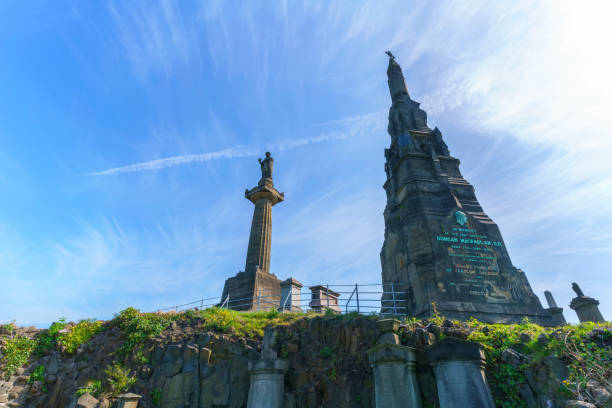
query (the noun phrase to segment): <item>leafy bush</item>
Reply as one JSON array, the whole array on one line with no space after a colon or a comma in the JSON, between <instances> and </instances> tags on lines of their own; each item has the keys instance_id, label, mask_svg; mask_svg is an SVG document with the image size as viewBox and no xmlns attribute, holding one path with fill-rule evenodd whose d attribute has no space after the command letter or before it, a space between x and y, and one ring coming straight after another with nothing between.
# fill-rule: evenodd
<instances>
[{"instance_id":1,"label":"leafy bush","mask_svg":"<svg viewBox=\"0 0 612 408\"><path fill-rule=\"evenodd\" d=\"M77 324L71 328L69 333L59 335L59 343L64 346L66 352L70 354L75 353L77 349L81 344L85 343L102 328L102 321L97 321L94 319L89 319L85 320L82 320Z\"/></svg>"},{"instance_id":2,"label":"leafy bush","mask_svg":"<svg viewBox=\"0 0 612 408\"><path fill-rule=\"evenodd\" d=\"M86 387L78 389L75 393L76 396L79 397L87 393L97 398L102 392L103 391L102 382L99 380L91 380L93 381L89 381Z\"/></svg>"},{"instance_id":3,"label":"leafy bush","mask_svg":"<svg viewBox=\"0 0 612 408\"><path fill-rule=\"evenodd\" d=\"M107 380L110 386L110 392L112 397L115 397L124 392L128 391L128 389L134 385L137 380L135 376L130 376L130 370L127 368L125 368L118 363L115 363L111 366L110 366L104 371L107 377Z\"/></svg>"},{"instance_id":4,"label":"leafy bush","mask_svg":"<svg viewBox=\"0 0 612 408\"><path fill-rule=\"evenodd\" d=\"M510 365L501 359L503 350L510 348L530 356L530 364L535 364L545 356L554 356L562 359L569 369L569 376L559 390L560 394L571 393L575 399L585 399L581 394L589 380L595 380L603 384L612 376L612 350L604 345L612 335L608 323L585 323L554 328L547 328L531 323L526 319L520 324L505 325L501 324L486 324L473 320L469 323L473 330L468 339L482 344L485 352L487 373L493 393L499 396L495 404L500 407L525 407L526 403L522 401L519 392L520 385L526 382L525 371L527 364L517 367ZM599 343L594 342L589 335L596 328L602 328L602 337ZM524 343L520 339L521 334L528 334L531 340ZM546 337L545 341L537 341L542 334Z\"/></svg>"},{"instance_id":5,"label":"leafy bush","mask_svg":"<svg viewBox=\"0 0 612 408\"><path fill-rule=\"evenodd\" d=\"M37 341L23 336L19 336L14 338L5 340L5 344L2 353L4 354L5 374L6 378L11 376L17 371L15 370L28 362L30 356L36 347Z\"/></svg>"},{"instance_id":6,"label":"leafy bush","mask_svg":"<svg viewBox=\"0 0 612 408\"><path fill-rule=\"evenodd\" d=\"M59 337L59 331L66 327L66 318L60 318L58 322L53 322L49 328L38 335L37 340L36 351L36 355L42 356L55 348Z\"/></svg>"},{"instance_id":7,"label":"leafy bush","mask_svg":"<svg viewBox=\"0 0 612 408\"><path fill-rule=\"evenodd\" d=\"M45 381L45 369L44 365L39 365L32 373L29 378L28 383L33 383L37 381L41 381L43 384Z\"/></svg>"},{"instance_id":8,"label":"leafy bush","mask_svg":"<svg viewBox=\"0 0 612 408\"><path fill-rule=\"evenodd\" d=\"M140 345L149 339L160 335L177 317L175 315L152 313L142 313L137 309L130 307L120 312L114 319L114 323L124 331L126 340L120 348L119 353L125 356L135 349L136 346Z\"/></svg>"},{"instance_id":9,"label":"leafy bush","mask_svg":"<svg viewBox=\"0 0 612 408\"><path fill-rule=\"evenodd\" d=\"M16 329L16 325L14 320L9 323L4 324L0 325L0 331L5 331L10 332Z\"/></svg>"}]
</instances>

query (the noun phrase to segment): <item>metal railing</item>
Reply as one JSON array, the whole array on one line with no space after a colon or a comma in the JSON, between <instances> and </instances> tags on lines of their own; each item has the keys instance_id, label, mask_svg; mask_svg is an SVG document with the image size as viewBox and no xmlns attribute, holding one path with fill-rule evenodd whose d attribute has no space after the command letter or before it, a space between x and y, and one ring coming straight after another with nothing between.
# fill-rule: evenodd
<instances>
[{"instance_id":1,"label":"metal railing","mask_svg":"<svg viewBox=\"0 0 612 408\"><path fill-rule=\"evenodd\" d=\"M402 289L409 285L405 283L371 284L337 284L315 285L320 289L312 292L307 285L299 289L295 287L287 293L283 293L279 290L256 290L255 292L231 293L223 298L219 297L205 298L182 304L158 309L155 312L161 312L193 310L202 310L212 307L217 307L238 310L261 311L271 310L288 311L324 311L328 309L340 313L350 313L390 315L408 315L406 300L407 292Z\"/></svg>"}]
</instances>

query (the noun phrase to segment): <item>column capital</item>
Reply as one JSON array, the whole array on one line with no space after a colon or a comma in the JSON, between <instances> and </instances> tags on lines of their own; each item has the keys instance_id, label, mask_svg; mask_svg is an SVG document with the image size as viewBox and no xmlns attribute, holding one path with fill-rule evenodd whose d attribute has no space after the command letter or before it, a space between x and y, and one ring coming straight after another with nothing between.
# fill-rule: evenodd
<instances>
[{"instance_id":1,"label":"column capital","mask_svg":"<svg viewBox=\"0 0 612 408\"><path fill-rule=\"evenodd\" d=\"M245 197L250 201L255 204L258 200L262 199L266 199L270 201L274 205L280 202L284 201L284 193L279 192L272 186L265 184L254 187L250 190L245 190Z\"/></svg>"}]
</instances>

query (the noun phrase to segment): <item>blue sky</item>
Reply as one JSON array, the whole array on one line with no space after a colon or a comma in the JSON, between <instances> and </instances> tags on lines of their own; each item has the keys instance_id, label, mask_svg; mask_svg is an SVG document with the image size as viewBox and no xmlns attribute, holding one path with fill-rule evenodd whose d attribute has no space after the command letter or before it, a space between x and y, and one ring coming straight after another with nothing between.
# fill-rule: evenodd
<instances>
[{"instance_id":1,"label":"blue sky","mask_svg":"<svg viewBox=\"0 0 612 408\"><path fill-rule=\"evenodd\" d=\"M608 51L610 3L542 2L414 2L298 1L220 2L120 1L114 2L4 1L0 6L0 273L2 284L0 322L45 325L58 318L106 318L128 306L151 310L204 297L219 296L225 279L243 269L253 205L243 198L244 189L255 185L259 177L257 159L270 149L275 159L275 183L287 200L274 208L272 271L282 278L292 276L305 283L380 282L380 252L384 229L384 149L390 142L385 123L390 100L386 83L386 49L391 49L403 68L411 95L429 114L429 127L438 126L487 213L499 224L514 264L525 270L536 294L551 290L570 321L578 320L567 306L572 297L571 281L579 282L585 293L600 300L604 318L612 316L612 136L612 57Z\"/></svg>"}]
</instances>

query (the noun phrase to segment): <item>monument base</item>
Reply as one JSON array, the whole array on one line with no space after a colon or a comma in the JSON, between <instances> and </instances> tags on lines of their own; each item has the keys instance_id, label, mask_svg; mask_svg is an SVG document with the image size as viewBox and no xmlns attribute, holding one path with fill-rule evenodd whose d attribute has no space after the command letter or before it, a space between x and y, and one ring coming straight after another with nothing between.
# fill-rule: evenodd
<instances>
[{"instance_id":1,"label":"monument base","mask_svg":"<svg viewBox=\"0 0 612 408\"><path fill-rule=\"evenodd\" d=\"M244 311L277 310L280 306L281 289L280 285L281 281L273 274L259 270L252 272L240 272L233 277L229 278L225 281L221 304L230 309Z\"/></svg>"}]
</instances>

